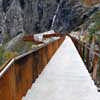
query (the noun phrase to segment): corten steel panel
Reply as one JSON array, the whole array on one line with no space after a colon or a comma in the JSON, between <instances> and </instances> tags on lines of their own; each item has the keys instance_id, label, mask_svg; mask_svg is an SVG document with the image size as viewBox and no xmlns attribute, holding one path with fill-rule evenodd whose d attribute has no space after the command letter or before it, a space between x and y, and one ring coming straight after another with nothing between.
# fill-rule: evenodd
<instances>
[{"instance_id":1,"label":"corten steel panel","mask_svg":"<svg viewBox=\"0 0 100 100\"><path fill-rule=\"evenodd\" d=\"M56 47L56 51L60 46L59 41L58 39L55 43Z\"/></svg>"},{"instance_id":2,"label":"corten steel panel","mask_svg":"<svg viewBox=\"0 0 100 100\"><path fill-rule=\"evenodd\" d=\"M32 54L33 59L32 68L32 74L33 78L32 82L34 83L36 79L38 76L38 66L37 66L39 62L38 61L38 51L34 52Z\"/></svg>"},{"instance_id":3,"label":"corten steel panel","mask_svg":"<svg viewBox=\"0 0 100 100\"><path fill-rule=\"evenodd\" d=\"M57 45L57 49L60 47L59 40L58 38L56 45Z\"/></svg>"},{"instance_id":4,"label":"corten steel panel","mask_svg":"<svg viewBox=\"0 0 100 100\"><path fill-rule=\"evenodd\" d=\"M38 74L40 75L42 71L43 67L42 62L42 57L40 56L41 54L42 47L40 50L39 48L38 55L38 61L39 59L38 66Z\"/></svg>"},{"instance_id":5,"label":"corten steel panel","mask_svg":"<svg viewBox=\"0 0 100 100\"><path fill-rule=\"evenodd\" d=\"M16 80L16 85L17 83L16 90L16 100L21 100L22 96L24 96L29 88L31 87L32 83L32 62L33 60L31 55L30 55L26 57L24 57L24 58L17 61L16 62L15 66Z\"/></svg>"},{"instance_id":6,"label":"corten steel panel","mask_svg":"<svg viewBox=\"0 0 100 100\"><path fill-rule=\"evenodd\" d=\"M16 88L15 79L14 69L12 66L0 79L0 100L15 100L16 95L15 86Z\"/></svg>"},{"instance_id":7,"label":"corten steel panel","mask_svg":"<svg viewBox=\"0 0 100 100\"><path fill-rule=\"evenodd\" d=\"M42 54L43 56L41 57L45 58L43 60L43 67L45 64L45 67L48 62L48 54L47 47L46 45L43 49Z\"/></svg>"},{"instance_id":8,"label":"corten steel panel","mask_svg":"<svg viewBox=\"0 0 100 100\"><path fill-rule=\"evenodd\" d=\"M36 53L35 58L36 59L34 59L36 63L35 63L37 68L38 76L41 72L41 62L42 64L41 57L39 51L39 50L34 53Z\"/></svg>"},{"instance_id":9,"label":"corten steel panel","mask_svg":"<svg viewBox=\"0 0 100 100\"><path fill-rule=\"evenodd\" d=\"M40 49L39 52L39 53L41 56L40 55L41 61L41 67L40 65L41 69L40 67L41 71L42 71L46 65L47 63L47 58L48 60L47 54L48 52L46 47L44 47Z\"/></svg>"},{"instance_id":10,"label":"corten steel panel","mask_svg":"<svg viewBox=\"0 0 100 100\"><path fill-rule=\"evenodd\" d=\"M61 37L59 40L59 47L61 45L65 38L66 37Z\"/></svg>"},{"instance_id":11,"label":"corten steel panel","mask_svg":"<svg viewBox=\"0 0 100 100\"><path fill-rule=\"evenodd\" d=\"M62 43L62 38L61 38L59 39L58 40L58 44L60 47L61 41Z\"/></svg>"},{"instance_id":12,"label":"corten steel panel","mask_svg":"<svg viewBox=\"0 0 100 100\"><path fill-rule=\"evenodd\" d=\"M53 51L53 55L55 53L58 47L57 41L56 41L52 43Z\"/></svg>"},{"instance_id":13,"label":"corten steel panel","mask_svg":"<svg viewBox=\"0 0 100 100\"><path fill-rule=\"evenodd\" d=\"M93 80L96 80L97 76L97 69L99 61L99 55L98 57L95 53L93 61L93 71L92 76Z\"/></svg>"},{"instance_id":14,"label":"corten steel panel","mask_svg":"<svg viewBox=\"0 0 100 100\"><path fill-rule=\"evenodd\" d=\"M6 73L4 73L4 74L0 79L0 100L21 100L22 98L22 96L24 96L29 88L31 87L32 83L33 82L34 82L40 73L41 73L45 66L51 58L56 50L57 50L58 46L60 46L60 45L64 40L64 38L62 38L53 42L30 54L19 59L15 61L13 65L11 66L10 67Z\"/></svg>"},{"instance_id":15,"label":"corten steel panel","mask_svg":"<svg viewBox=\"0 0 100 100\"><path fill-rule=\"evenodd\" d=\"M47 48L48 52L48 62L51 58L53 53L53 49L54 49L52 46L52 44L49 44Z\"/></svg>"}]
</instances>

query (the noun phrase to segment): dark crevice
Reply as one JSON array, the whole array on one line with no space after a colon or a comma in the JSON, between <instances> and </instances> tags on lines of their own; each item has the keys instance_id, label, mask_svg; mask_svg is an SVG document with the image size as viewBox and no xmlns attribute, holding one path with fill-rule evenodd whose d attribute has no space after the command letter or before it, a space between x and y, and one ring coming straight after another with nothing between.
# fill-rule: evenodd
<instances>
[{"instance_id":1,"label":"dark crevice","mask_svg":"<svg viewBox=\"0 0 100 100\"><path fill-rule=\"evenodd\" d=\"M19 0L22 10L23 9L25 8L25 0Z\"/></svg>"},{"instance_id":2,"label":"dark crevice","mask_svg":"<svg viewBox=\"0 0 100 100\"><path fill-rule=\"evenodd\" d=\"M13 0L2 0L2 4L4 12L6 12L10 6Z\"/></svg>"}]
</instances>

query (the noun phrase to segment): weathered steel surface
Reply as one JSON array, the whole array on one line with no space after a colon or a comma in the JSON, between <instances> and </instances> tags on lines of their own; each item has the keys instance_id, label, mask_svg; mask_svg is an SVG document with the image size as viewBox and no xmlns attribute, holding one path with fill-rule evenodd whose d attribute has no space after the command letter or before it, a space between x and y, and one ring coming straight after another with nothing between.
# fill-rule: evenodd
<instances>
[{"instance_id":1,"label":"weathered steel surface","mask_svg":"<svg viewBox=\"0 0 100 100\"><path fill-rule=\"evenodd\" d=\"M44 34L43 37L44 38L57 37L62 37L66 35L59 33L54 33L52 34Z\"/></svg>"},{"instance_id":2,"label":"weathered steel surface","mask_svg":"<svg viewBox=\"0 0 100 100\"><path fill-rule=\"evenodd\" d=\"M0 79L0 100L15 100L16 94L15 89L16 85L15 80L15 74L14 69L15 68L11 67L10 68Z\"/></svg>"},{"instance_id":3,"label":"weathered steel surface","mask_svg":"<svg viewBox=\"0 0 100 100\"><path fill-rule=\"evenodd\" d=\"M94 56L93 63L93 71L92 76L93 80L96 80L97 76L97 69L99 61L100 56L99 58L99 56L95 54Z\"/></svg>"},{"instance_id":4,"label":"weathered steel surface","mask_svg":"<svg viewBox=\"0 0 100 100\"><path fill-rule=\"evenodd\" d=\"M15 80L17 85L16 86L16 100L21 100L21 96L22 98L23 94L24 96L27 91L27 89L31 87L32 81L32 63L33 59L31 55L25 57L24 58L17 61L16 62L14 65L15 71L16 80Z\"/></svg>"},{"instance_id":5,"label":"weathered steel surface","mask_svg":"<svg viewBox=\"0 0 100 100\"><path fill-rule=\"evenodd\" d=\"M23 37L23 41L32 42L33 42L37 44L44 43L41 41L39 41L34 38L34 35L27 35L29 36L25 36Z\"/></svg>"},{"instance_id":6,"label":"weathered steel surface","mask_svg":"<svg viewBox=\"0 0 100 100\"><path fill-rule=\"evenodd\" d=\"M48 44L43 46L39 49L35 50L37 51L32 52L27 55L22 56L17 59L14 60L13 64L9 65L11 66L3 73L2 77L0 77L0 100L21 100L23 96L27 93L27 91L31 86L34 81L35 83L36 78L37 78L44 68L45 66L51 58L57 49L64 40L64 38L60 38L60 39L54 41Z\"/></svg>"}]
</instances>

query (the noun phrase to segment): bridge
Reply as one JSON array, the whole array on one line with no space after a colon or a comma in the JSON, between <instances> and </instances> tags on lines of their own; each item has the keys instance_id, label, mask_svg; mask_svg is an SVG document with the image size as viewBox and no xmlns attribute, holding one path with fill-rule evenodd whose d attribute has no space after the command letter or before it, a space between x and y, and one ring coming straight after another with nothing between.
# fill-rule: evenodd
<instances>
[{"instance_id":1,"label":"bridge","mask_svg":"<svg viewBox=\"0 0 100 100\"><path fill-rule=\"evenodd\" d=\"M72 39L68 36L64 37L61 37L49 43L41 45L40 47L34 50L28 52L23 55L14 58L1 70L0 75L0 100L49 100L95 100L99 100L100 99L100 95L97 90L97 88L94 83L85 65L82 60L80 51L78 52L74 44L75 43L73 39ZM95 70L94 73L92 74L95 74Z\"/></svg>"}]
</instances>

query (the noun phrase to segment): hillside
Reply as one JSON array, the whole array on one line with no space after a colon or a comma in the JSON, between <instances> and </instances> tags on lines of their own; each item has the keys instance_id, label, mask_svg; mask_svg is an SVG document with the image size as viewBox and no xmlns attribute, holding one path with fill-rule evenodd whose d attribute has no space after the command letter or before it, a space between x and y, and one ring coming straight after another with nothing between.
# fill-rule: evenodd
<instances>
[{"instance_id":1,"label":"hillside","mask_svg":"<svg viewBox=\"0 0 100 100\"><path fill-rule=\"evenodd\" d=\"M6 39L12 38L16 36L21 33L34 33L43 32L51 29L51 28L55 30L55 31L62 32L62 33L69 32L73 30L77 27L83 23L87 16L87 18L91 15L87 15L92 11L91 9L89 13L89 7L88 9L81 4L80 1L76 0L48 0L50 1L46 0L1 0L0 5L0 16L1 14L0 21L0 30L1 34L0 37L4 37L2 38L4 39L8 38ZM54 17L55 15L55 19Z\"/></svg>"},{"instance_id":2,"label":"hillside","mask_svg":"<svg viewBox=\"0 0 100 100\"><path fill-rule=\"evenodd\" d=\"M44 32L52 29L53 30L56 32L59 32L63 34L78 30L81 25L86 22L90 17L92 15L98 11L99 7L97 6L85 6L83 2L80 2L80 0L0 0L0 59L5 56L3 54L9 58L10 55L13 56L20 52L24 52L28 50L26 49L29 48L32 43L28 43L27 45L21 41L22 37L26 34L34 34ZM87 1L85 1L85 5ZM5 53L6 52L8 53Z\"/></svg>"}]
</instances>

